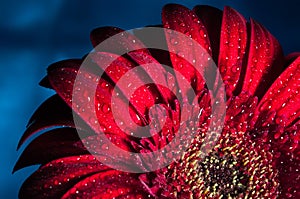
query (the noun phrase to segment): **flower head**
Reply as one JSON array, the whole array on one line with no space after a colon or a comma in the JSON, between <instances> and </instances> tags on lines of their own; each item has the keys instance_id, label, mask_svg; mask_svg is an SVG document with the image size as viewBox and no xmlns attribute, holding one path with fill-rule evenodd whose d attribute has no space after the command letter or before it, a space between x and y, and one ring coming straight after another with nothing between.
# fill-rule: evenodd
<instances>
[{"instance_id":1,"label":"flower head","mask_svg":"<svg viewBox=\"0 0 300 199\"><path fill-rule=\"evenodd\" d=\"M90 55L81 59L66 60L52 64L48 69L48 75L42 80L41 85L55 90L56 94L44 102L33 115L21 140L20 145L31 136L46 129L44 133L35 138L25 149L15 166L15 170L34 164L41 164L41 167L26 180L20 190L20 198L196 198L300 198L300 159L299 155L300 117L300 59L296 53L285 57L277 40L261 25L252 19L248 22L234 9L225 7L223 12L215 8L207 6L196 6L192 11L180 5L170 4L165 6L162 13L163 31L152 39L167 46L168 52L152 48L137 30L132 34L113 27L96 28L91 34L92 45L96 48ZM201 47L206 53L199 53L194 42ZM117 39L106 40L118 34L122 36ZM192 40L180 39L180 33ZM210 66L213 61L217 64L217 70ZM113 99L117 100L117 107L112 103ZM169 71L164 65L170 66L173 70ZM154 153L165 149L166 153ZM226 110L226 114L222 114L222 107ZM105 139L114 145L107 145ZM221 93L223 85L226 93ZM225 105L220 105L225 98ZM213 95L220 91L221 95ZM102 45L100 51L97 45Z\"/></svg>"}]
</instances>

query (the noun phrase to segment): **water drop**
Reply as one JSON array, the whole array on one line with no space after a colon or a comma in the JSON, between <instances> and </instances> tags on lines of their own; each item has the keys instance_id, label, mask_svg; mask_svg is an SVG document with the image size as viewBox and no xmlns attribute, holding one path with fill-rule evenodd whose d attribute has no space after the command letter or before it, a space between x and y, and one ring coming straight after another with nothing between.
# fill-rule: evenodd
<instances>
[{"instance_id":1,"label":"water drop","mask_svg":"<svg viewBox=\"0 0 300 199\"><path fill-rule=\"evenodd\" d=\"M183 64L184 63L180 62L177 64L178 68L182 69L183 68Z\"/></svg>"},{"instance_id":2,"label":"water drop","mask_svg":"<svg viewBox=\"0 0 300 199\"><path fill-rule=\"evenodd\" d=\"M172 38L171 37L170 41L172 45L177 45L179 42L176 40L178 39Z\"/></svg>"},{"instance_id":3,"label":"water drop","mask_svg":"<svg viewBox=\"0 0 300 199\"><path fill-rule=\"evenodd\" d=\"M193 46L193 41L190 41L190 39L187 43L187 45L192 46Z\"/></svg>"},{"instance_id":4,"label":"water drop","mask_svg":"<svg viewBox=\"0 0 300 199\"><path fill-rule=\"evenodd\" d=\"M91 116L89 119L90 124L93 125L98 123L98 121L96 117Z\"/></svg>"},{"instance_id":5,"label":"water drop","mask_svg":"<svg viewBox=\"0 0 300 199\"><path fill-rule=\"evenodd\" d=\"M177 52L177 54L180 58L184 58L185 56L185 55L182 51L178 51L180 52Z\"/></svg>"},{"instance_id":6,"label":"water drop","mask_svg":"<svg viewBox=\"0 0 300 199\"><path fill-rule=\"evenodd\" d=\"M105 88L109 86L108 83L104 82L102 82L101 85L102 88Z\"/></svg>"},{"instance_id":7,"label":"water drop","mask_svg":"<svg viewBox=\"0 0 300 199\"><path fill-rule=\"evenodd\" d=\"M109 113L110 111L110 106L107 104L103 104L101 109L103 109L101 110L105 113Z\"/></svg>"},{"instance_id":8,"label":"water drop","mask_svg":"<svg viewBox=\"0 0 300 199\"><path fill-rule=\"evenodd\" d=\"M236 66L232 66L231 69L232 72L235 73L240 69Z\"/></svg>"}]
</instances>

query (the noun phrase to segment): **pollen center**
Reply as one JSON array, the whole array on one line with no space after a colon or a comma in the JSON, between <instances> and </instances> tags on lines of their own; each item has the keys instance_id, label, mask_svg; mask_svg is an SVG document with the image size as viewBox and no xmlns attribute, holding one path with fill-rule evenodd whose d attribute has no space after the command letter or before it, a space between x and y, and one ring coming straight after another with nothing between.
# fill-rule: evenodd
<instances>
[{"instance_id":1,"label":"pollen center","mask_svg":"<svg viewBox=\"0 0 300 199\"><path fill-rule=\"evenodd\" d=\"M258 143L253 142L245 132L242 137L235 137L225 131L221 136L218 142L209 153L204 153L199 147L211 145L211 143L203 143L203 136L197 136L189 148L179 161L169 166L167 174L168 184L172 185L169 190L175 198L188 198L192 199L205 198L274 198L278 196L279 185L278 180L278 172L275 168L272 155L265 146Z\"/></svg>"},{"instance_id":2,"label":"pollen center","mask_svg":"<svg viewBox=\"0 0 300 199\"><path fill-rule=\"evenodd\" d=\"M223 196L223 198L236 197L241 193L245 192L248 183L249 177L241 172L239 166L238 162L231 156L227 157L221 157L216 154L211 154L210 156L206 156L203 161L199 162L199 175L203 178L206 189L209 189L209 192L213 193L214 195L218 194Z\"/></svg>"}]
</instances>

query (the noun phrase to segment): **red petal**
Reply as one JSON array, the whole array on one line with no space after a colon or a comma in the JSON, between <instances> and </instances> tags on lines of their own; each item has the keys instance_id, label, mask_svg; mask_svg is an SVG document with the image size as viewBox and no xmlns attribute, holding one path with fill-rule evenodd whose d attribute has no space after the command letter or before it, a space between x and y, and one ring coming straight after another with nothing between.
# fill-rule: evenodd
<instances>
[{"instance_id":1,"label":"red petal","mask_svg":"<svg viewBox=\"0 0 300 199\"><path fill-rule=\"evenodd\" d=\"M126 48L130 49L134 49L139 48L143 46L140 42L139 40L133 42L134 37L131 37L131 35L125 32L121 29L116 27L99 27L101 28L94 29L91 33L90 35L91 41L94 47L97 47L101 42L101 51L105 52L109 52L120 55L119 54L123 55L123 51L126 51ZM113 36L118 34L123 32L127 35L124 35L123 39L118 37L118 40L113 40ZM111 40L109 40L103 43L102 42L110 38L111 38ZM131 38L126 38L129 37Z\"/></svg>"},{"instance_id":2,"label":"red petal","mask_svg":"<svg viewBox=\"0 0 300 199\"><path fill-rule=\"evenodd\" d=\"M299 182L300 176L300 154L298 150L298 153L297 153L292 156L286 155L282 155L278 161L278 163L277 167L279 171L279 176L281 191L279 198L300 198L300 186Z\"/></svg>"},{"instance_id":3,"label":"red petal","mask_svg":"<svg viewBox=\"0 0 300 199\"><path fill-rule=\"evenodd\" d=\"M105 164L115 169L126 171L130 170L131 171L139 171L143 172L143 171L147 170L147 166L142 163L140 159L139 154L135 155L128 153L128 151L133 151L130 146L129 141L126 140L117 135L111 134L106 133L106 135L101 134L93 136L90 136L81 140L84 145L89 152L94 155L101 158L104 157L110 158L113 154L113 157L111 161L110 159L102 161ZM107 138L109 139L109 143L106 142ZM78 145L81 146L81 142L79 142Z\"/></svg>"},{"instance_id":4,"label":"red petal","mask_svg":"<svg viewBox=\"0 0 300 199\"><path fill-rule=\"evenodd\" d=\"M117 198L124 197L128 195L132 195L135 194L136 198L148 198L148 193L144 192L143 186L137 178L137 176L133 174L124 173L116 170L112 170L110 171L96 174L86 178L71 188L62 198Z\"/></svg>"},{"instance_id":5,"label":"red petal","mask_svg":"<svg viewBox=\"0 0 300 199\"><path fill-rule=\"evenodd\" d=\"M210 42L212 50L213 58L216 63L218 62L219 51L220 43L220 37L222 20L222 16L223 12L220 10L216 8L210 6L204 5L199 5L201 6L197 6L192 10L196 13L200 20L204 25L208 33L208 35Z\"/></svg>"},{"instance_id":6,"label":"red petal","mask_svg":"<svg viewBox=\"0 0 300 199\"><path fill-rule=\"evenodd\" d=\"M38 108L31 117L28 122L28 126L29 125L37 119L41 117L46 117L45 112L48 112L49 115L49 111L53 111L51 110L56 109L55 114L61 107L63 112L70 112L71 110L63 101L57 94L55 94L49 98L44 102ZM50 106L51 108L51 109L49 108ZM56 106L58 107L55 107Z\"/></svg>"},{"instance_id":7,"label":"red petal","mask_svg":"<svg viewBox=\"0 0 300 199\"><path fill-rule=\"evenodd\" d=\"M134 29L133 32L135 36L141 40L148 49L152 56L160 63L167 66L171 66L171 60L170 62L169 52L161 49L168 49L166 41L164 29L163 29L162 25L158 25L156 26L147 26L144 28ZM149 39L149 35L151 35L151 38L156 38L154 39ZM158 48L149 48L151 47L160 47ZM154 29L149 29L149 28L153 28ZM146 33L145 29L147 29Z\"/></svg>"},{"instance_id":8,"label":"red petal","mask_svg":"<svg viewBox=\"0 0 300 199\"><path fill-rule=\"evenodd\" d=\"M300 57L300 52L296 52L294 53L289 54L284 58L286 59L286 63L288 63L288 66L293 62L299 57Z\"/></svg>"},{"instance_id":9,"label":"red petal","mask_svg":"<svg viewBox=\"0 0 300 199\"><path fill-rule=\"evenodd\" d=\"M279 147L280 148L282 152L295 153L298 151L299 154L300 146L300 118L298 118L298 120L291 125L287 128L286 128L284 133L280 132L279 131L279 136L284 138L284 142L282 139L278 139ZM278 131L277 134L278 136Z\"/></svg>"},{"instance_id":10,"label":"red petal","mask_svg":"<svg viewBox=\"0 0 300 199\"><path fill-rule=\"evenodd\" d=\"M19 142L18 147L19 148L29 137L42 130L52 127L65 126L74 127L73 118L71 110L62 100L59 96L55 95L54 95L41 104L40 106L35 112L30 119L26 130Z\"/></svg>"},{"instance_id":11,"label":"red petal","mask_svg":"<svg viewBox=\"0 0 300 199\"><path fill-rule=\"evenodd\" d=\"M70 128L58 128L60 129L55 129L39 136L35 139L27 146L18 160L14 168L14 172L24 167L36 164L44 164L52 160L68 156L77 155L87 154L88 152L82 144L75 146L74 144L80 140L76 129Z\"/></svg>"},{"instance_id":12,"label":"red petal","mask_svg":"<svg viewBox=\"0 0 300 199\"><path fill-rule=\"evenodd\" d=\"M45 87L46 88L53 89L49 81L47 76L45 77L40 81L39 85Z\"/></svg>"},{"instance_id":13,"label":"red petal","mask_svg":"<svg viewBox=\"0 0 300 199\"><path fill-rule=\"evenodd\" d=\"M260 99L266 91L273 82L279 75L282 71L284 66L284 59L280 45L276 39L262 26L253 20L251 20L251 34L249 54L248 59L248 63L243 86L241 90L248 92L253 95L258 96Z\"/></svg>"},{"instance_id":14,"label":"red petal","mask_svg":"<svg viewBox=\"0 0 300 199\"><path fill-rule=\"evenodd\" d=\"M267 92L262 99L259 105L259 111L269 111L267 112L275 111L278 116L284 116L287 120L287 125L291 124L294 120L299 119L300 113L300 99L299 95L300 89L300 72L299 74L300 66L300 56L280 75Z\"/></svg>"},{"instance_id":15,"label":"red petal","mask_svg":"<svg viewBox=\"0 0 300 199\"><path fill-rule=\"evenodd\" d=\"M95 51L110 52L118 55L122 55L127 52L127 53L139 66L143 67L154 83L162 82L162 85L167 85L166 82L167 73L166 71L157 60L154 59L150 53L139 39L133 35L118 28L112 27L104 27L96 29L91 32L91 39L94 47L96 47ZM163 100L167 103L172 97L170 92L166 92L166 90L159 86L157 86L160 94ZM112 36L122 32L122 34L116 38ZM151 67L147 64L155 64L156 67ZM100 47L98 45L101 43ZM111 38L108 40L106 39Z\"/></svg>"},{"instance_id":16,"label":"red petal","mask_svg":"<svg viewBox=\"0 0 300 199\"><path fill-rule=\"evenodd\" d=\"M228 96L232 96L237 86L243 68L244 55L245 57L247 42L247 30L246 21L243 16L233 9L226 6L223 13L223 15L220 44L220 51L218 64L220 72L222 76L224 83L226 87L226 91Z\"/></svg>"},{"instance_id":17,"label":"red petal","mask_svg":"<svg viewBox=\"0 0 300 199\"><path fill-rule=\"evenodd\" d=\"M192 37L195 40L209 53L211 53L210 44L206 29L202 22L199 19L194 12L185 7L181 5L175 4L169 4L163 7L162 16L163 23L165 28L172 29ZM184 50L190 50L190 48L185 48L187 49L181 49ZM179 41L179 46L181 45Z\"/></svg>"},{"instance_id":18,"label":"red petal","mask_svg":"<svg viewBox=\"0 0 300 199\"><path fill-rule=\"evenodd\" d=\"M115 133L121 136L126 136L116 124L115 119L119 121L127 121L121 117L124 115L113 116L111 109L111 97L113 88L104 78L100 79L97 75L90 71L82 70L77 88L74 88L74 82L78 74L78 69L81 63L81 60L73 61L75 60L68 60L56 63L47 69L50 83L63 100L93 129L96 132L102 131ZM126 107L125 103L120 105L120 109ZM77 96L73 96L73 88L76 95ZM129 128L133 125L127 124ZM91 67L87 70L93 70ZM123 103L121 99L119 103ZM99 121L100 127L98 124Z\"/></svg>"},{"instance_id":19,"label":"red petal","mask_svg":"<svg viewBox=\"0 0 300 199\"><path fill-rule=\"evenodd\" d=\"M227 102L226 120L225 127L223 128L227 128L224 132L228 131L231 132L231 136L236 136L241 132L247 132L252 126L253 125L252 120L255 115L254 116L256 105L257 107L257 98L250 95L246 93L242 93L237 96L234 96L230 98Z\"/></svg>"},{"instance_id":20,"label":"red petal","mask_svg":"<svg viewBox=\"0 0 300 199\"><path fill-rule=\"evenodd\" d=\"M167 82L167 78L169 73L166 71L164 67L162 67L160 63L152 57L152 55L147 51L149 50L139 50L131 52L128 53L131 58L142 67L152 80L151 82L156 86L161 96L161 101L167 104L168 103L173 100L173 96L171 92L167 89L163 88L168 86Z\"/></svg>"},{"instance_id":21,"label":"red petal","mask_svg":"<svg viewBox=\"0 0 300 199\"><path fill-rule=\"evenodd\" d=\"M98 161L91 155L87 155L83 156L76 156L59 159L51 162L39 168L39 170L34 173L25 181L20 190L19 195L20 199L37 198L42 198L40 197L49 198L59 198L70 189L73 185L86 176L93 174L97 172L109 172L107 167L103 165Z\"/></svg>"},{"instance_id":22,"label":"red petal","mask_svg":"<svg viewBox=\"0 0 300 199\"><path fill-rule=\"evenodd\" d=\"M134 93L134 95L130 96L133 100L130 100L130 104L136 109L142 119L140 121L136 119L135 122L141 124L145 125L146 117L146 111L156 103L160 103L157 99L159 99L160 95L158 91L154 89L150 90L150 87L143 82L151 81L146 73L142 71L136 71L132 70L135 66L133 63L126 59L117 55L109 53L98 52L92 55L92 59L97 63L100 68L105 69L106 73L116 85L119 80L123 77L127 83L128 84L119 84L118 87L123 94L128 94L132 88L137 89ZM131 70L130 77L126 78L125 74L130 71Z\"/></svg>"},{"instance_id":23,"label":"red petal","mask_svg":"<svg viewBox=\"0 0 300 199\"><path fill-rule=\"evenodd\" d=\"M196 92L200 91L204 88L204 84L203 77L200 75L208 71L204 70L208 63L209 55L211 55L210 43L208 38L206 29L194 12L180 5L172 4L167 4L163 9L162 16L162 20L165 28L174 30L176 31L166 31L166 36L167 42L170 52L170 56L174 69L184 76L192 85ZM182 81L180 77L177 77L180 88L185 96L190 88L184 88L181 82ZM199 52L201 49L191 47L192 41L194 40L199 43L203 48L203 52ZM189 41L185 41L188 40L183 38L175 32L179 32L187 36L193 38ZM199 67L200 74L196 70L193 65Z\"/></svg>"}]
</instances>

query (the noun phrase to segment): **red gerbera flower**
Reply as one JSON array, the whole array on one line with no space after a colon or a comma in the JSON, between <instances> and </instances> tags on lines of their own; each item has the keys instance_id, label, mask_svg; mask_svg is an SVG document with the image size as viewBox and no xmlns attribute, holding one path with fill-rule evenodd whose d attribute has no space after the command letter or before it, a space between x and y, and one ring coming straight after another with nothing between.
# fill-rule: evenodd
<instances>
[{"instance_id":1,"label":"red gerbera flower","mask_svg":"<svg viewBox=\"0 0 300 199\"><path fill-rule=\"evenodd\" d=\"M41 85L55 90L57 94L51 97L38 108L30 120L26 131L21 140L20 145L30 137L42 130L47 130L33 140L26 148L15 166L15 170L34 164L41 164L40 168L25 181L19 193L19 198L208 198L300 198L300 158L299 153L300 119L300 59L296 53L285 57L277 40L261 25L252 19L248 23L238 12L226 6L223 12L215 8L207 6L196 6L192 11L180 5L171 4L164 7L162 15L163 27L167 29L165 35L153 36L156 42L165 43L171 53L154 49L142 43L143 39L139 31L130 34L119 29L110 27L99 28L91 32L91 39L94 47L118 33L123 33L121 40L104 44L101 52L96 49L90 56L79 59L61 61L50 66L46 78L42 80ZM225 122L214 120L213 105L220 103L220 99L213 98L211 94L220 88L217 72L208 67L210 59L202 55L192 45L169 34L172 30L183 34L198 42L217 65L225 87L227 97ZM142 71L132 71L128 85L117 85L124 75L138 66L152 63L157 65L164 64L173 67L174 71L168 71L163 67L159 67L152 71L145 66ZM173 148L185 149L179 158L173 158L172 152L156 156L153 163L151 153L165 148L174 140ZM215 128L223 128L215 144L213 134L207 135L212 122ZM138 154L131 156L114 150L104 142L106 138L121 150ZM114 94L119 95L119 105L116 110L111 102ZM131 84L140 86L130 95L125 97ZM206 83L214 87L206 86L203 74L214 74L214 78L206 79ZM116 54L133 48L139 48L120 57ZM104 65L108 65L103 76L98 76ZM80 70L83 62L88 62L90 66ZM194 62L200 66L200 73L192 66ZM163 119L162 123L153 123L154 118ZM189 88L182 81L181 75L190 84ZM165 165L166 158L174 161ZM135 137L132 132L143 135ZM162 104L155 107L151 110L154 104ZM189 95L192 90L196 95ZM125 172L134 170L139 172ZM217 110L221 117L221 111Z\"/></svg>"}]
</instances>

